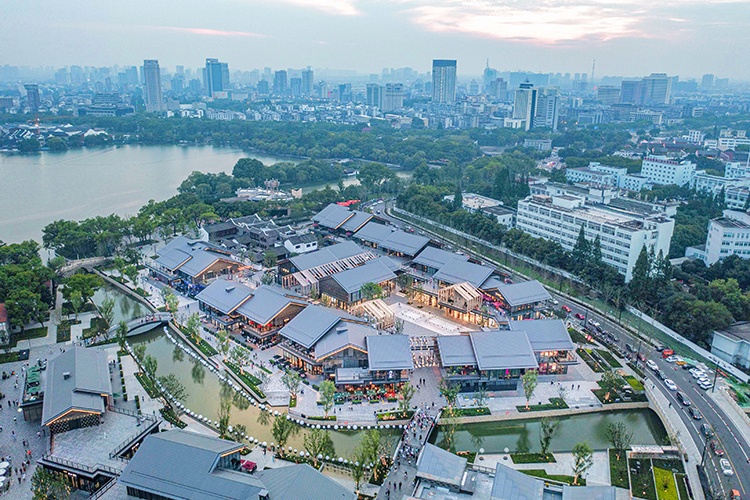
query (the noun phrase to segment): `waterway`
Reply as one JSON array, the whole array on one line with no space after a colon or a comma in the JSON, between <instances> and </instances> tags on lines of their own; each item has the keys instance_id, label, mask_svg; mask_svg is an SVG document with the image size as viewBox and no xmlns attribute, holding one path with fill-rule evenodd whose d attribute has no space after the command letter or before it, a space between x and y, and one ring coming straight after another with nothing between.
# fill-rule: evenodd
<instances>
[{"instance_id":1,"label":"waterway","mask_svg":"<svg viewBox=\"0 0 750 500\"><path fill-rule=\"evenodd\" d=\"M94 149L87 148L60 152L43 152L31 155L0 153L0 241L17 242L29 239L40 241L43 227L54 220L61 219L78 220L99 215L117 214L123 216L136 214L139 208L151 200L161 201L177 194L177 187L193 170L208 173L226 172L230 174L237 160L246 157L255 158L266 164L297 160L267 155L250 153L234 148L123 145Z\"/></svg>"},{"instance_id":2,"label":"waterway","mask_svg":"<svg viewBox=\"0 0 750 500\"><path fill-rule=\"evenodd\" d=\"M623 421L633 433L633 444L651 445L664 443L667 433L656 413L649 409L628 410L591 413L559 418L560 426L556 435L552 440L550 448L552 452L570 452L578 442L585 441L595 450L604 450L611 447L606 432L609 422ZM540 452L539 438L540 434L540 424L538 419L524 420L485 422L462 425L454 433L455 449L477 452L482 448L488 453L503 453L506 448L512 452L521 451ZM441 426L431 436L430 441L440 445L445 437L446 427Z\"/></svg>"}]
</instances>

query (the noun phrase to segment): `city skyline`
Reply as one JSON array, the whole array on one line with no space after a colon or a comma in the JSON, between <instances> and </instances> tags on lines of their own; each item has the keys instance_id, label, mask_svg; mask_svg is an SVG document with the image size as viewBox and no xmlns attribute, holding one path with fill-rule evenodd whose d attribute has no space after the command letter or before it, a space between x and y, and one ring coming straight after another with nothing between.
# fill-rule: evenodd
<instances>
[{"instance_id":1,"label":"city skyline","mask_svg":"<svg viewBox=\"0 0 750 500\"><path fill-rule=\"evenodd\" d=\"M750 4L721 0L704 5L694 0L650 4L635 0L606 5L599 0L581 0L575 5L520 6L514 2L475 2L468 6L446 0L428 3L417 0L375 3L352 0L303 0L222 2L206 5L195 2L150 4L137 0L126 7L82 2L65 10L48 1L31 10L19 4L6 5L0 32L5 54L1 64L39 66L134 64L145 59L159 59L161 66L203 66L206 57L217 57L235 69L303 67L349 69L365 74L379 72L382 67L412 67L421 72L429 71L432 58L457 59L463 75L481 74L488 57L492 67L502 70L521 69L544 72L589 72L595 58L599 75L643 76L655 72L698 78L708 72L738 80L750 80L750 69L736 62L736 51L728 49L745 45L749 36L742 30L750 20Z\"/></svg>"}]
</instances>

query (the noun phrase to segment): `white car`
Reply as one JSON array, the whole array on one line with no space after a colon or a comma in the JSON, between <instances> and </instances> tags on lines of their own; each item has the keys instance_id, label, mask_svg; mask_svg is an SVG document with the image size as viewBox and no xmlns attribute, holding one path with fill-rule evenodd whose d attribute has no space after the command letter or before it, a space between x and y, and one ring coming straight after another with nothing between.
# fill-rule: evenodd
<instances>
[{"instance_id":1,"label":"white car","mask_svg":"<svg viewBox=\"0 0 750 500\"><path fill-rule=\"evenodd\" d=\"M677 390L677 387L675 383L670 379L665 379L664 382L665 386L670 390L675 391Z\"/></svg>"},{"instance_id":2,"label":"white car","mask_svg":"<svg viewBox=\"0 0 750 500\"><path fill-rule=\"evenodd\" d=\"M556 299L553 299L552 302L554 305L558 305L559 303L560 302Z\"/></svg>"},{"instance_id":3,"label":"white car","mask_svg":"<svg viewBox=\"0 0 750 500\"><path fill-rule=\"evenodd\" d=\"M675 356L670 356L666 358L665 361L669 363L674 363L677 359L677 357Z\"/></svg>"},{"instance_id":4,"label":"white car","mask_svg":"<svg viewBox=\"0 0 750 500\"><path fill-rule=\"evenodd\" d=\"M727 476L730 476L734 474L733 470L730 463L728 459L724 458L720 460L720 466L723 474Z\"/></svg>"},{"instance_id":5,"label":"white car","mask_svg":"<svg viewBox=\"0 0 750 500\"><path fill-rule=\"evenodd\" d=\"M707 390L711 389L713 386L714 385L710 382L705 382L707 383L699 383L699 385L702 389Z\"/></svg>"},{"instance_id":6,"label":"white car","mask_svg":"<svg viewBox=\"0 0 750 500\"><path fill-rule=\"evenodd\" d=\"M657 363L652 360L648 359L646 363L648 367L652 370L657 370L658 368Z\"/></svg>"},{"instance_id":7,"label":"white car","mask_svg":"<svg viewBox=\"0 0 750 500\"><path fill-rule=\"evenodd\" d=\"M705 374L703 371L696 369L695 369L691 371L692 376L697 379L698 379L705 376Z\"/></svg>"}]
</instances>

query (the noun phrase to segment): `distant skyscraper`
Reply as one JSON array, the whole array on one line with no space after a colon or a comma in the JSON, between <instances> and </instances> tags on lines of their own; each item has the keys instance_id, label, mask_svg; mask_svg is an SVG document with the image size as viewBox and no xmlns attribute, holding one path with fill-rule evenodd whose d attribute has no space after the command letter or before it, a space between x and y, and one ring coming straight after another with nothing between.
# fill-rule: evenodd
<instances>
[{"instance_id":1,"label":"distant skyscraper","mask_svg":"<svg viewBox=\"0 0 750 500\"><path fill-rule=\"evenodd\" d=\"M144 98L147 112L160 112L165 110L162 93L160 67L159 66L158 60L144 60L143 69L143 75L145 87Z\"/></svg>"},{"instance_id":2,"label":"distant skyscraper","mask_svg":"<svg viewBox=\"0 0 750 500\"><path fill-rule=\"evenodd\" d=\"M597 100L606 105L611 105L616 103L620 101L620 96L621 88L614 85L599 85L597 88Z\"/></svg>"},{"instance_id":3,"label":"distant skyscraper","mask_svg":"<svg viewBox=\"0 0 750 500\"><path fill-rule=\"evenodd\" d=\"M230 86L228 64L220 62L217 58L207 58L204 70L203 71L204 87L208 96L212 96L217 92L221 92L228 91Z\"/></svg>"},{"instance_id":4,"label":"distant skyscraper","mask_svg":"<svg viewBox=\"0 0 750 500\"><path fill-rule=\"evenodd\" d=\"M702 89L708 89L713 87L715 82L715 75L711 74L704 74L702 78L702 83L701 85Z\"/></svg>"},{"instance_id":5,"label":"distant skyscraper","mask_svg":"<svg viewBox=\"0 0 750 500\"><path fill-rule=\"evenodd\" d=\"M302 94L302 79L297 77L290 78L290 89L292 97L300 97Z\"/></svg>"},{"instance_id":6,"label":"distant skyscraper","mask_svg":"<svg viewBox=\"0 0 750 500\"><path fill-rule=\"evenodd\" d=\"M533 126L533 122L536 112L537 91L531 83L526 82L521 84L518 90L516 90L512 118L517 119L524 120L524 126L525 130L529 130Z\"/></svg>"},{"instance_id":7,"label":"distant skyscraper","mask_svg":"<svg viewBox=\"0 0 750 500\"><path fill-rule=\"evenodd\" d=\"M508 82L501 78L498 78L490 82L489 89L485 91L493 98L505 101L507 98Z\"/></svg>"},{"instance_id":8,"label":"distant skyscraper","mask_svg":"<svg viewBox=\"0 0 750 500\"><path fill-rule=\"evenodd\" d=\"M268 95L269 93L269 82L266 80L260 80L257 85L257 90L258 94L263 95Z\"/></svg>"},{"instance_id":9,"label":"distant skyscraper","mask_svg":"<svg viewBox=\"0 0 750 500\"><path fill-rule=\"evenodd\" d=\"M274 95L281 96L285 95L287 91L287 72L284 70L279 70L274 73L273 91Z\"/></svg>"},{"instance_id":10,"label":"distant skyscraper","mask_svg":"<svg viewBox=\"0 0 750 500\"><path fill-rule=\"evenodd\" d=\"M486 94L490 92L490 87L493 82L497 80L497 70L489 67L489 61L487 61L487 65L484 71L483 76L483 90Z\"/></svg>"},{"instance_id":11,"label":"distant skyscraper","mask_svg":"<svg viewBox=\"0 0 750 500\"><path fill-rule=\"evenodd\" d=\"M641 80L623 80L621 83L620 102L626 104L638 104L642 101L643 85Z\"/></svg>"},{"instance_id":12,"label":"distant skyscraper","mask_svg":"<svg viewBox=\"0 0 750 500\"><path fill-rule=\"evenodd\" d=\"M385 91L383 97L382 111L387 112L395 110L403 107L404 99L404 86L400 83L387 83L385 86Z\"/></svg>"},{"instance_id":13,"label":"distant skyscraper","mask_svg":"<svg viewBox=\"0 0 750 500\"><path fill-rule=\"evenodd\" d=\"M652 74L642 79L644 87L642 104L669 104L671 91L671 86L672 80L664 73L652 73Z\"/></svg>"},{"instance_id":14,"label":"distant skyscraper","mask_svg":"<svg viewBox=\"0 0 750 500\"><path fill-rule=\"evenodd\" d=\"M40 99L39 88L37 84L25 84L24 87L26 91L26 104L29 109L33 112L37 112L39 110L41 103Z\"/></svg>"},{"instance_id":15,"label":"distant skyscraper","mask_svg":"<svg viewBox=\"0 0 750 500\"><path fill-rule=\"evenodd\" d=\"M312 69L308 67L306 70L302 70L301 74L302 84L302 95L308 96L312 96L313 94L314 73Z\"/></svg>"},{"instance_id":16,"label":"distant skyscraper","mask_svg":"<svg viewBox=\"0 0 750 500\"><path fill-rule=\"evenodd\" d=\"M383 87L376 83L370 83L366 85L366 104L373 107L382 108L383 102Z\"/></svg>"},{"instance_id":17,"label":"distant skyscraper","mask_svg":"<svg viewBox=\"0 0 750 500\"><path fill-rule=\"evenodd\" d=\"M537 127L550 128L554 131L557 131L559 112L559 97L557 88L546 88L538 90L536 98L532 127Z\"/></svg>"},{"instance_id":18,"label":"distant skyscraper","mask_svg":"<svg viewBox=\"0 0 750 500\"><path fill-rule=\"evenodd\" d=\"M432 73L432 101L439 103L451 103L455 101L456 93L456 75L457 67L456 60L437 60L433 60Z\"/></svg>"},{"instance_id":19,"label":"distant skyscraper","mask_svg":"<svg viewBox=\"0 0 750 500\"><path fill-rule=\"evenodd\" d=\"M181 92L184 90L185 84L184 76L181 74L177 74L172 77L171 82L171 90L174 92Z\"/></svg>"}]
</instances>

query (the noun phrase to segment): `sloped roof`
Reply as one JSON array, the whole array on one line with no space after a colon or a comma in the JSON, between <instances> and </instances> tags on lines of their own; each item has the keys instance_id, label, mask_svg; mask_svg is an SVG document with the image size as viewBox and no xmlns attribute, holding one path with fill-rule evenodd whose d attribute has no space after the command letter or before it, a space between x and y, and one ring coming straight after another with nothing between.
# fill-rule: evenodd
<instances>
[{"instance_id":1,"label":"sloped roof","mask_svg":"<svg viewBox=\"0 0 750 500\"><path fill-rule=\"evenodd\" d=\"M413 259L413 263L436 269L439 269L451 260L456 259L466 261L468 260L468 256L455 253L433 247L428 246Z\"/></svg>"},{"instance_id":2,"label":"sloped roof","mask_svg":"<svg viewBox=\"0 0 750 500\"><path fill-rule=\"evenodd\" d=\"M356 500L355 494L328 477L317 471L309 465L305 464L291 466L272 468L257 472L256 475L266 487L269 492L269 498L274 499L303 500Z\"/></svg>"},{"instance_id":3,"label":"sloped roof","mask_svg":"<svg viewBox=\"0 0 750 500\"><path fill-rule=\"evenodd\" d=\"M308 304L302 297L292 294L277 286L267 285L263 285L252 291L251 297L245 301L237 308L236 312L248 319L258 324L264 325L271 321L274 317L291 304L296 304L304 307Z\"/></svg>"},{"instance_id":4,"label":"sloped roof","mask_svg":"<svg viewBox=\"0 0 750 500\"><path fill-rule=\"evenodd\" d=\"M199 293L196 297L198 301L206 304L218 310L223 314L228 314L232 312L250 297L253 293L252 289L242 284L222 279L217 279Z\"/></svg>"},{"instance_id":5,"label":"sloped roof","mask_svg":"<svg viewBox=\"0 0 750 500\"><path fill-rule=\"evenodd\" d=\"M366 336L377 335L377 330L367 325L345 321L341 321L336 324L336 327L329 330L315 345L315 351L316 359L320 360L338 351L347 346L359 349L363 352L367 350Z\"/></svg>"},{"instance_id":6,"label":"sloped roof","mask_svg":"<svg viewBox=\"0 0 750 500\"><path fill-rule=\"evenodd\" d=\"M286 324L279 332L282 336L299 344L306 348L310 348L314 345L341 320L345 320L362 324L362 320L343 311L324 307L317 305L309 305L301 312Z\"/></svg>"},{"instance_id":7,"label":"sloped roof","mask_svg":"<svg viewBox=\"0 0 750 500\"><path fill-rule=\"evenodd\" d=\"M467 335L438 335L437 340L442 366L446 367L453 366L476 366L477 363L472 344L471 336Z\"/></svg>"},{"instance_id":8,"label":"sloped roof","mask_svg":"<svg viewBox=\"0 0 750 500\"><path fill-rule=\"evenodd\" d=\"M467 459L454 454L430 443L426 443L419 455L417 462L417 471L416 476L422 479L452 485L460 488L467 463Z\"/></svg>"},{"instance_id":9,"label":"sloped roof","mask_svg":"<svg viewBox=\"0 0 750 500\"><path fill-rule=\"evenodd\" d=\"M551 299L551 295L547 291L538 281L533 280L512 284L504 284L497 286L498 292L510 306L515 307L539 302Z\"/></svg>"},{"instance_id":10,"label":"sloped roof","mask_svg":"<svg viewBox=\"0 0 750 500\"><path fill-rule=\"evenodd\" d=\"M233 261L230 254L227 251L203 241L189 239L183 236L179 236L170 242L157 252L158 257L155 261L160 265L172 271L180 270L190 276L196 276L202 271L218 260L222 259L229 261Z\"/></svg>"},{"instance_id":11,"label":"sloped roof","mask_svg":"<svg viewBox=\"0 0 750 500\"><path fill-rule=\"evenodd\" d=\"M395 231L378 243L379 247L396 252L411 256L417 255L429 242L429 238L422 236L409 233L402 231Z\"/></svg>"},{"instance_id":12,"label":"sloped roof","mask_svg":"<svg viewBox=\"0 0 750 500\"><path fill-rule=\"evenodd\" d=\"M511 331L481 331L470 333L474 354L477 360L477 365L480 370L537 368L538 365L533 351L525 332Z\"/></svg>"},{"instance_id":13,"label":"sloped roof","mask_svg":"<svg viewBox=\"0 0 750 500\"><path fill-rule=\"evenodd\" d=\"M365 253L365 251L355 243L351 241L346 241L308 253L289 258L290 260L298 270L305 270L347 258L359 254Z\"/></svg>"},{"instance_id":14,"label":"sloped roof","mask_svg":"<svg viewBox=\"0 0 750 500\"><path fill-rule=\"evenodd\" d=\"M397 278L396 276L386 264L379 259L377 259L358 267L354 268L335 274L331 277L343 290L349 294L357 292L366 283L375 283L377 284Z\"/></svg>"},{"instance_id":15,"label":"sloped roof","mask_svg":"<svg viewBox=\"0 0 750 500\"><path fill-rule=\"evenodd\" d=\"M337 229L345 222L355 214L348 209L348 208L332 203L312 217L313 222L330 229Z\"/></svg>"},{"instance_id":16,"label":"sloped roof","mask_svg":"<svg viewBox=\"0 0 750 500\"><path fill-rule=\"evenodd\" d=\"M359 211L353 211L353 216L349 218L341 225L341 229L351 232L355 232L362 228L366 223L372 219L373 215L365 212Z\"/></svg>"},{"instance_id":17,"label":"sloped roof","mask_svg":"<svg viewBox=\"0 0 750 500\"><path fill-rule=\"evenodd\" d=\"M52 421L69 411L76 410L104 413L105 407L102 395L112 395L112 387L109 372L106 352L100 349L94 348L73 347L50 361L45 383L45 395L43 403L42 425L47 425Z\"/></svg>"},{"instance_id":18,"label":"sloped roof","mask_svg":"<svg viewBox=\"0 0 750 500\"><path fill-rule=\"evenodd\" d=\"M371 221L354 234L354 238L376 244L388 237L393 231L391 227L372 221Z\"/></svg>"},{"instance_id":19,"label":"sloped roof","mask_svg":"<svg viewBox=\"0 0 750 500\"><path fill-rule=\"evenodd\" d=\"M491 500L538 500L543 498L544 492L544 483L540 480L513 469L500 463L497 463L491 494Z\"/></svg>"},{"instance_id":20,"label":"sloped roof","mask_svg":"<svg viewBox=\"0 0 750 500\"><path fill-rule=\"evenodd\" d=\"M509 325L511 330L518 331L525 331L534 352L544 351L571 351L575 349L573 342L563 320L526 320L524 321L510 321Z\"/></svg>"},{"instance_id":21,"label":"sloped roof","mask_svg":"<svg viewBox=\"0 0 750 500\"><path fill-rule=\"evenodd\" d=\"M471 284L477 288L481 288L481 286L494 271L492 268L485 266L468 262L459 258L448 261L444 266L442 266L434 276L434 279L446 282L452 284L467 282Z\"/></svg>"},{"instance_id":22,"label":"sloped roof","mask_svg":"<svg viewBox=\"0 0 750 500\"><path fill-rule=\"evenodd\" d=\"M369 370L395 370L412 369L414 368L409 339L408 335L372 335L367 337L367 346Z\"/></svg>"}]
</instances>

